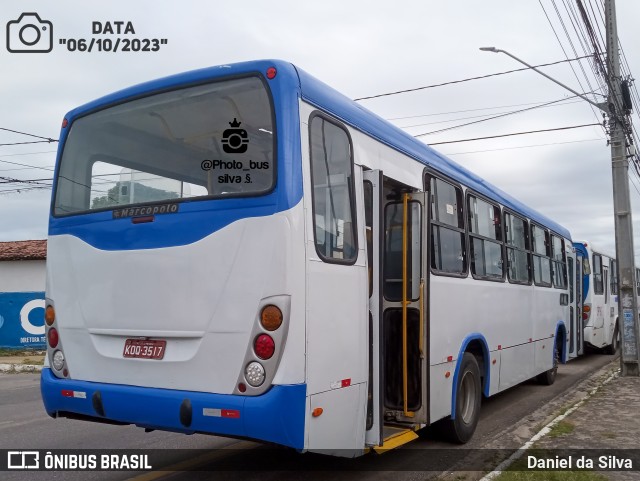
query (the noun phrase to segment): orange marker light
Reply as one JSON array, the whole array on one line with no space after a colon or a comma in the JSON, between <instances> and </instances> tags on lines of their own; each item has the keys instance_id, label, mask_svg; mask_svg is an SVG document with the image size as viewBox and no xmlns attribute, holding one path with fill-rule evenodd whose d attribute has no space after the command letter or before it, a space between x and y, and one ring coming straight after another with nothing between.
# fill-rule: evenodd
<instances>
[{"instance_id":1,"label":"orange marker light","mask_svg":"<svg viewBox=\"0 0 640 481\"><path fill-rule=\"evenodd\" d=\"M314 408L312 412L312 416L315 417L319 417L323 412L323 408L317 407L319 408Z\"/></svg>"},{"instance_id":2,"label":"orange marker light","mask_svg":"<svg viewBox=\"0 0 640 481\"><path fill-rule=\"evenodd\" d=\"M51 326L53 323L55 319L55 311L53 307L51 306L47 306L45 310L45 320L47 324L47 325Z\"/></svg>"},{"instance_id":3,"label":"orange marker light","mask_svg":"<svg viewBox=\"0 0 640 481\"><path fill-rule=\"evenodd\" d=\"M278 329L281 325L283 320L282 312L277 306L273 305L267 305L262 309L261 316L261 323L264 329L268 331L274 331Z\"/></svg>"},{"instance_id":4,"label":"orange marker light","mask_svg":"<svg viewBox=\"0 0 640 481\"><path fill-rule=\"evenodd\" d=\"M447 371L445 374L445 378L449 378L451 374L450 371Z\"/></svg>"}]
</instances>

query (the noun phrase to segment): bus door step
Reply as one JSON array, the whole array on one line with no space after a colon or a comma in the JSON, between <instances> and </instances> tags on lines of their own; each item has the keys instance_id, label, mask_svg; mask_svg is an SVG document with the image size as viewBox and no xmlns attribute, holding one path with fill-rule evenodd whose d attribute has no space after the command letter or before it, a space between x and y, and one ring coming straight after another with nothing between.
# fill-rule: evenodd
<instances>
[{"instance_id":1,"label":"bus door step","mask_svg":"<svg viewBox=\"0 0 640 481\"><path fill-rule=\"evenodd\" d=\"M392 427L390 426L384 426L383 435L384 437L383 444L373 448L376 453L381 454L396 448L416 439L418 436L413 429Z\"/></svg>"}]
</instances>

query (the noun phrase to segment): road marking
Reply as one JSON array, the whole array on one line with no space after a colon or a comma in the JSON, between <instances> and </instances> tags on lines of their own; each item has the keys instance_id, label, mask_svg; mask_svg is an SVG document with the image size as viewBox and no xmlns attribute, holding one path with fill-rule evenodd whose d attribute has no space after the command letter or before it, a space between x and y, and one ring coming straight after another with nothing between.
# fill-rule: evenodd
<instances>
[{"instance_id":1,"label":"road marking","mask_svg":"<svg viewBox=\"0 0 640 481\"><path fill-rule=\"evenodd\" d=\"M193 468L233 454L228 451L247 449L252 449L260 444L257 443L245 441L241 441L222 448L214 448L211 452L200 455L194 458L190 459L165 467L160 470L147 473L129 479L126 481L152 481L180 471L188 471Z\"/></svg>"},{"instance_id":2,"label":"road marking","mask_svg":"<svg viewBox=\"0 0 640 481\"><path fill-rule=\"evenodd\" d=\"M508 458L497 466L494 470L483 477L480 481L489 481L500 475L506 469L517 460L536 442L550 432L553 427L568 416L575 411L596 393L599 389L619 375L619 369L614 372L599 385L593 389L581 400L563 414L556 417L544 427L528 441L523 445Z\"/></svg>"}]
</instances>

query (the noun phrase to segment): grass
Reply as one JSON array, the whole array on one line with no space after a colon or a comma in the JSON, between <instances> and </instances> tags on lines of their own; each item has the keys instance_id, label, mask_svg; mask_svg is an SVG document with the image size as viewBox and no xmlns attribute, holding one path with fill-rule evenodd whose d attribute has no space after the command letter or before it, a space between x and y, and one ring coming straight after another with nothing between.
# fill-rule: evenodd
<instances>
[{"instance_id":1,"label":"grass","mask_svg":"<svg viewBox=\"0 0 640 481\"><path fill-rule=\"evenodd\" d=\"M43 349L32 349L10 348L0 348L0 357L5 357L28 356L38 356L43 355L47 352Z\"/></svg>"},{"instance_id":2,"label":"grass","mask_svg":"<svg viewBox=\"0 0 640 481\"><path fill-rule=\"evenodd\" d=\"M553 426L548 434L549 437L554 438L562 436L571 433L575 428L575 424L565 420L559 422L554 426Z\"/></svg>"},{"instance_id":3,"label":"grass","mask_svg":"<svg viewBox=\"0 0 640 481\"><path fill-rule=\"evenodd\" d=\"M44 357L37 359L31 358L27 358L23 359L22 364L29 365L44 365Z\"/></svg>"}]
</instances>

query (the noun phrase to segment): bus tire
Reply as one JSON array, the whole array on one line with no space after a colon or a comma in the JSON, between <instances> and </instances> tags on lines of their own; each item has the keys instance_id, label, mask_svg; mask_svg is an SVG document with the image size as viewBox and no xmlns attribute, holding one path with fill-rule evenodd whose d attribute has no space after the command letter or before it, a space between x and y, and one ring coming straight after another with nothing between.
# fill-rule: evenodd
<instances>
[{"instance_id":1,"label":"bus tire","mask_svg":"<svg viewBox=\"0 0 640 481\"><path fill-rule=\"evenodd\" d=\"M482 392L480 371L477 360L473 354L465 352L462 359L456 387L456 395L455 418L446 420L443 427L444 434L450 441L461 444L468 442L472 437L478 423L481 404Z\"/></svg>"},{"instance_id":2,"label":"bus tire","mask_svg":"<svg viewBox=\"0 0 640 481\"><path fill-rule=\"evenodd\" d=\"M619 348L619 332L617 324L614 330L612 341L612 343L604 348L604 352L611 355L616 354Z\"/></svg>"},{"instance_id":3,"label":"bus tire","mask_svg":"<svg viewBox=\"0 0 640 481\"><path fill-rule=\"evenodd\" d=\"M555 344L554 342L553 366L552 368L536 376L536 380L543 385L552 385L555 381L557 374L558 367L560 359L560 338Z\"/></svg>"}]
</instances>

